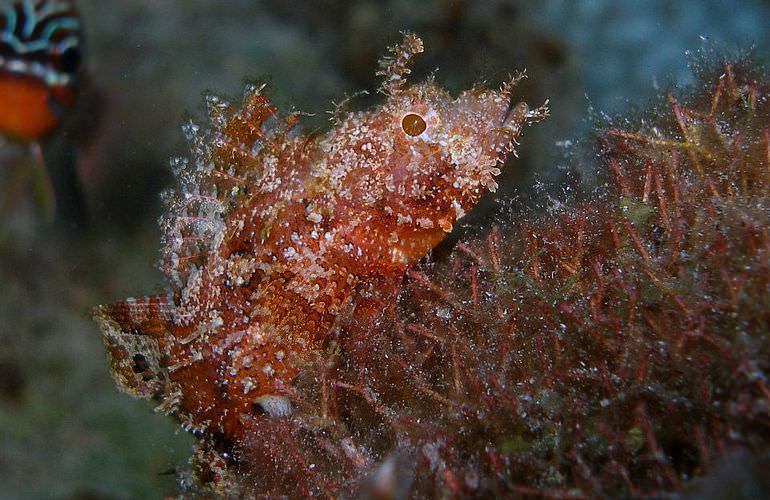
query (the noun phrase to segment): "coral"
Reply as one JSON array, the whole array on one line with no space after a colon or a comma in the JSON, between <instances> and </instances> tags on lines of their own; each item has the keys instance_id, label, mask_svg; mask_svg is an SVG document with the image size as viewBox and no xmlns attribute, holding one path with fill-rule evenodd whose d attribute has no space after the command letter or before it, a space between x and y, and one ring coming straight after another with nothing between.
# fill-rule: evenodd
<instances>
[{"instance_id":1,"label":"coral","mask_svg":"<svg viewBox=\"0 0 770 500\"><path fill-rule=\"evenodd\" d=\"M273 427L276 435L294 413L296 385L307 373L323 373L316 364L324 357L347 318L374 318L397 294L405 271L434 248L484 193L497 187L495 179L524 127L545 117L546 107L531 109L524 103L512 104L510 91L522 76L515 76L498 91L476 87L455 98L435 86L431 78L418 86L405 83L412 57L423 50L421 38L405 33L402 44L391 48L392 56L380 60L384 104L366 112L334 113L334 129L320 137L297 133L298 112L282 118L257 85L248 87L240 109L215 96L208 99L211 128L205 131L191 122L183 127L192 148L192 161L182 158L172 161L179 187L165 195L168 213L160 220L164 236L161 266L172 288L169 294L127 300L97 309L96 318L101 327L116 381L122 389L136 396L160 400L158 411L176 415L184 427L200 437L199 477L212 482L219 491L232 491L241 471L263 467L259 452L246 446L256 440L267 443Z\"/></svg>"}]
</instances>

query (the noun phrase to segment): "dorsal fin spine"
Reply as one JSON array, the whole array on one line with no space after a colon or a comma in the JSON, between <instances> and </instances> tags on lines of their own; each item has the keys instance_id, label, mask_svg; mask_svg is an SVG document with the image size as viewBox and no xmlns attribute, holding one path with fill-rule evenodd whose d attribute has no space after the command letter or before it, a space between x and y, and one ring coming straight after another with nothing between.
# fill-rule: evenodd
<instances>
[{"instance_id":1,"label":"dorsal fin spine","mask_svg":"<svg viewBox=\"0 0 770 500\"><path fill-rule=\"evenodd\" d=\"M176 181L176 188L163 194L167 215L161 218L160 223L163 234L163 248L160 267L177 290L181 289L219 243L225 226L226 213L247 190L241 188L252 183L256 189L262 174L260 156L279 151L289 132L297 127L296 116L284 121L278 114L276 108L262 95L263 85L250 84L246 87L242 109L237 110L226 100L213 94L205 97L210 125L205 129L190 120L182 124L182 131L189 145L189 158L179 157L171 159L170 165Z\"/></svg>"}]
</instances>

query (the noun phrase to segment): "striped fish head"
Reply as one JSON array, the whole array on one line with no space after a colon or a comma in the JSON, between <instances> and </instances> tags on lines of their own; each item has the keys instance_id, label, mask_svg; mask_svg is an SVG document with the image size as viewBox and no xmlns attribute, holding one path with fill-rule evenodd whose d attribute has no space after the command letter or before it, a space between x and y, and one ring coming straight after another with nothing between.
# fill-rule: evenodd
<instances>
[{"instance_id":1,"label":"striped fish head","mask_svg":"<svg viewBox=\"0 0 770 500\"><path fill-rule=\"evenodd\" d=\"M58 124L64 112L74 104L80 64L82 43L81 20L71 0L24 0L10 5L0 13L0 133L24 140L35 140L46 134Z\"/></svg>"}]
</instances>

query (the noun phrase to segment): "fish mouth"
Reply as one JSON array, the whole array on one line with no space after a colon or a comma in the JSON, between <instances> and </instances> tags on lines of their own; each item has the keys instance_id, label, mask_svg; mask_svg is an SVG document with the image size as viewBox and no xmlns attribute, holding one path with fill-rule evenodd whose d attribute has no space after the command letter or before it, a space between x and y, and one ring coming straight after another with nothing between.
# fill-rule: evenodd
<instances>
[{"instance_id":1,"label":"fish mouth","mask_svg":"<svg viewBox=\"0 0 770 500\"><path fill-rule=\"evenodd\" d=\"M530 112L529 106L524 102L518 102L515 105L513 99L511 99L503 119L502 127L517 132L523 127L521 126L528 122L528 116Z\"/></svg>"},{"instance_id":2,"label":"fish mouth","mask_svg":"<svg viewBox=\"0 0 770 500\"><path fill-rule=\"evenodd\" d=\"M528 106L526 102L520 102L514 105L512 98L504 118L504 126L509 126L513 124L523 125L532 125L541 121L548 117L550 113L549 104L549 99L547 99L538 107L533 109Z\"/></svg>"},{"instance_id":3,"label":"fish mouth","mask_svg":"<svg viewBox=\"0 0 770 500\"><path fill-rule=\"evenodd\" d=\"M516 103L511 99L504 115L500 129L501 135L504 143L508 139L513 145L517 145L517 139L525 126L529 126L543 120L549 115L548 99L539 107L532 109L526 102L522 101Z\"/></svg>"},{"instance_id":4,"label":"fish mouth","mask_svg":"<svg viewBox=\"0 0 770 500\"><path fill-rule=\"evenodd\" d=\"M513 97L509 97L508 101L507 106L503 115L502 122L503 127L517 114L521 112L520 106L522 105L526 108L525 112L528 111L528 106L523 102L519 102L517 103Z\"/></svg>"},{"instance_id":5,"label":"fish mouth","mask_svg":"<svg viewBox=\"0 0 770 500\"><path fill-rule=\"evenodd\" d=\"M548 103L547 99L540 107L532 109L527 103L522 101L516 102L511 98L508 103L499 126L494 128L489 150L496 158L498 166L503 163L509 154L518 157L516 148L518 145L518 139L525 126L529 126L542 120L548 116Z\"/></svg>"},{"instance_id":6,"label":"fish mouth","mask_svg":"<svg viewBox=\"0 0 770 500\"><path fill-rule=\"evenodd\" d=\"M517 86L519 82L527 78L526 69L515 74L507 81L502 84L500 91L500 95L508 97L508 104L502 120L502 127L516 130L516 134L525 125L530 125L538 122L547 117L549 112L548 107L549 100L548 99L538 108L532 109L523 101L517 102L513 99L512 92L513 88Z\"/></svg>"},{"instance_id":7,"label":"fish mouth","mask_svg":"<svg viewBox=\"0 0 770 500\"><path fill-rule=\"evenodd\" d=\"M528 122L527 117L530 112L529 106L524 102L516 102L511 98L502 117L500 125L494 128L489 149L498 156L498 162L503 162L508 153L513 153L515 156L515 146L519 144L517 140L523 128Z\"/></svg>"}]
</instances>

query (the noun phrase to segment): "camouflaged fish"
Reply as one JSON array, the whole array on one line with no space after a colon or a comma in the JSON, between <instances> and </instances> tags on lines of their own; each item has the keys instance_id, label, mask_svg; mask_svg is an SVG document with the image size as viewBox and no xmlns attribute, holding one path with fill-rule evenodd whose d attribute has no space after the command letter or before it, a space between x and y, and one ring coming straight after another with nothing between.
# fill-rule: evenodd
<instances>
[{"instance_id":1,"label":"camouflaged fish","mask_svg":"<svg viewBox=\"0 0 770 500\"><path fill-rule=\"evenodd\" d=\"M160 401L160 410L177 415L184 427L205 438L217 435L217 443L233 443L244 437L253 419L290 414L290 388L311 357L322 349L341 314L365 314L393 300L406 270L433 249L486 192L496 190L495 179L525 126L545 118L547 109L512 103L511 91L519 76L495 90L477 87L453 97L429 80L415 85L406 82L410 60L424 49L420 38L408 33L381 63L383 103L367 111L341 114L332 129L322 136L306 136L297 131L298 113L282 117L263 94L263 86L249 86L240 107L214 97L209 98L210 127L204 130L191 122L183 127L192 150L191 157L172 160L178 186L165 195L167 213L160 219L164 235L161 265L170 285L169 294L126 300L98 308L96 315L118 385L128 393Z\"/></svg>"}]
</instances>

